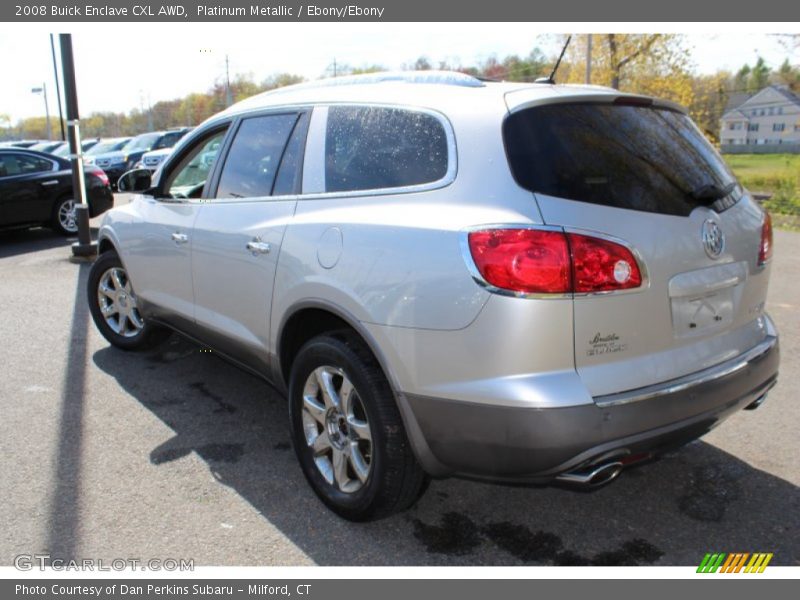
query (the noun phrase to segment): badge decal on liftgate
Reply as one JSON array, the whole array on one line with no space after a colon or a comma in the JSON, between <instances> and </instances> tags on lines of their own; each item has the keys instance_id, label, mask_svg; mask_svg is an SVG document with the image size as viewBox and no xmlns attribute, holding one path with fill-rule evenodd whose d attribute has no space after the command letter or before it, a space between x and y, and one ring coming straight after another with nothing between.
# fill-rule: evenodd
<instances>
[{"instance_id":1,"label":"badge decal on liftgate","mask_svg":"<svg viewBox=\"0 0 800 600\"><path fill-rule=\"evenodd\" d=\"M717 259L721 254L725 247L725 236L717 223L713 220L707 219L703 224L701 232L701 237L706 254L713 259Z\"/></svg>"},{"instance_id":2,"label":"badge decal on liftgate","mask_svg":"<svg viewBox=\"0 0 800 600\"><path fill-rule=\"evenodd\" d=\"M603 335L598 332L593 338L589 340L589 344L590 348L586 351L587 356L593 356L621 352L627 350L627 344L621 343L620 338L617 334L613 333Z\"/></svg>"}]
</instances>

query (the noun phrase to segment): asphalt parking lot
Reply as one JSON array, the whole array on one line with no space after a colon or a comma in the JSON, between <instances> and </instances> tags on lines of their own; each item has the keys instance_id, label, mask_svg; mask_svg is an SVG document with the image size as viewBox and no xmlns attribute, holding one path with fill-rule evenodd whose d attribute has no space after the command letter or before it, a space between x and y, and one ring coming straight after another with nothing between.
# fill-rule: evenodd
<instances>
[{"instance_id":1,"label":"asphalt parking lot","mask_svg":"<svg viewBox=\"0 0 800 600\"><path fill-rule=\"evenodd\" d=\"M0 564L11 565L16 555L46 552L61 558L193 558L196 565L489 565L582 564L697 565L705 552L774 552L773 565L800 565L800 468L798 460L800 413L796 391L800 386L800 233L778 231L768 306L782 336L782 365L780 383L760 410L738 414L700 441L654 463L624 472L616 483L589 494L562 489L499 486L459 480L434 481L421 501L407 513L370 524L354 524L338 519L319 502L305 482L288 442L286 402L270 386L174 335L160 350L134 355L111 348L93 327L85 300L87 266L70 263L69 241L43 229L0 234L0 338L4 350L0 383L0 479L4 496L0 505Z\"/></svg>"}]
</instances>

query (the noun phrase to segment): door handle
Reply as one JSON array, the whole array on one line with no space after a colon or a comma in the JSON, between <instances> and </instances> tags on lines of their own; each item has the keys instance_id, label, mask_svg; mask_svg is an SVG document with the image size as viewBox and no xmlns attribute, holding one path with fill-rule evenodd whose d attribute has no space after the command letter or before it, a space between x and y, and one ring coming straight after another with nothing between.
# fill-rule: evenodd
<instances>
[{"instance_id":1,"label":"door handle","mask_svg":"<svg viewBox=\"0 0 800 600\"><path fill-rule=\"evenodd\" d=\"M260 238L255 238L255 239L247 243L246 248L255 256L259 254L268 254L271 250L271 246L269 243L261 241Z\"/></svg>"},{"instance_id":2,"label":"door handle","mask_svg":"<svg viewBox=\"0 0 800 600\"><path fill-rule=\"evenodd\" d=\"M171 234L171 237L173 241L177 244L183 244L187 242L188 242L188 237L186 234L178 233L180 232L176 232Z\"/></svg>"},{"instance_id":3,"label":"door handle","mask_svg":"<svg viewBox=\"0 0 800 600\"><path fill-rule=\"evenodd\" d=\"M44 186L48 186L57 185L59 181L55 180L49 180L47 181L41 182L41 185Z\"/></svg>"}]
</instances>

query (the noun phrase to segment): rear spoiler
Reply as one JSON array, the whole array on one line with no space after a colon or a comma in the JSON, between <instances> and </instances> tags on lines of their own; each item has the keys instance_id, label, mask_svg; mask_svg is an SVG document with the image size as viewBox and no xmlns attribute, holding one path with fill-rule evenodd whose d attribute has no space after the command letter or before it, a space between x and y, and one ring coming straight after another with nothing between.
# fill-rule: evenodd
<instances>
[{"instance_id":1,"label":"rear spoiler","mask_svg":"<svg viewBox=\"0 0 800 600\"><path fill-rule=\"evenodd\" d=\"M571 86L551 86L544 91L540 83L538 86L520 89L508 92L504 96L508 111L512 113L542 105L587 103L612 104L635 106L651 106L688 114L687 109L679 104L668 100L641 95L625 93L615 90L598 86L594 89L584 86L577 89Z\"/></svg>"}]
</instances>

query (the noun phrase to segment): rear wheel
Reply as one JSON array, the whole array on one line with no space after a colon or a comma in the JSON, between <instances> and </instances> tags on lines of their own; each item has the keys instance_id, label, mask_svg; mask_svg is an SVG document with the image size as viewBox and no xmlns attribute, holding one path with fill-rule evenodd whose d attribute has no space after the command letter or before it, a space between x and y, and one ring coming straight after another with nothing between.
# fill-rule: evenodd
<instances>
[{"instance_id":1,"label":"rear wheel","mask_svg":"<svg viewBox=\"0 0 800 600\"><path fill-rule=\"evenodd\" d=\"M167 333L164 329L145 320L140 314L138 302L133 286L123 265L116 252L110 251L101 255L93 265L90 272L87 291L90 309L95 324L101 333L112 345L127 350L135 350L148 348L160 342L166 337Z\"/></svg>"},{"instance_id":2,"label":"rear wheel","mask_svg":"<svg viewBox=\"0 0 800 600\"><path fill-rule=\"evenodd\" d=\"M53 228L64 235L75 235L78 231L78 227L76 213L76 203L74 199L70 197L59 199L55 207L52 222Z\"/></svg>"},{"instance_id":3,"label":"rear wheel","mask_svg":"<svg viewBox=\"0 0 800 600\"><path fill-rule=\"evenodd\" d=\"M411 506L424 490L427 478L412 453L392 390L379 366L361 340L348 332L317 337L303 345L294 362L290 378L290 413L294 448L305 476L316 493L326 505L342 517L356 521L375 520L403 510Z\"/></svg>"}]
</instances>

